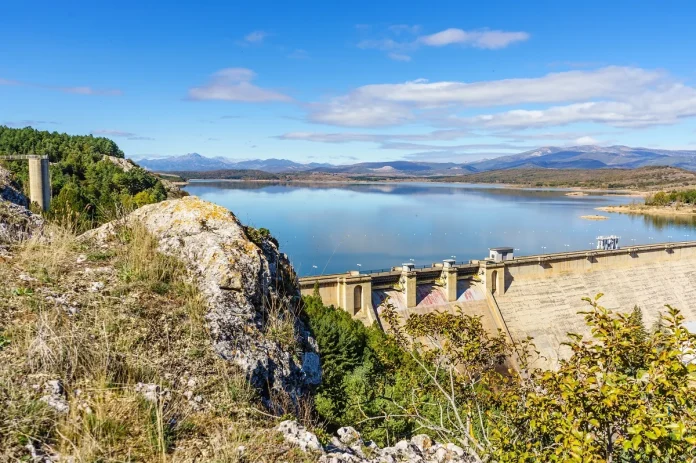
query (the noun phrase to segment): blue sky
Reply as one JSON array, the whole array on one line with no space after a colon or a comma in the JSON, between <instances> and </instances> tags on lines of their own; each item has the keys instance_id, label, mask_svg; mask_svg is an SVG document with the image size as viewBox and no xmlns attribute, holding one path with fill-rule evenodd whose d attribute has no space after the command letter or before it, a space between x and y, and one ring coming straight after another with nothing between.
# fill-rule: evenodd
<instances>
[{"instance_id":1,"label":"blue sky","mask_svg":"<svg viewBox=\"0 0 696 463\"><path fill-rule=\"evenodd\" d=\"M0 124L110 136L133 158L195 153L239 159L280 157L294 160L339 163L397 159L465 162L545 145L612 144L696 150L696 1L646 2L610 1L558 2L448 2L242 2L23 1L4 4L0 30Z\"/></svg>"}]
</instances>

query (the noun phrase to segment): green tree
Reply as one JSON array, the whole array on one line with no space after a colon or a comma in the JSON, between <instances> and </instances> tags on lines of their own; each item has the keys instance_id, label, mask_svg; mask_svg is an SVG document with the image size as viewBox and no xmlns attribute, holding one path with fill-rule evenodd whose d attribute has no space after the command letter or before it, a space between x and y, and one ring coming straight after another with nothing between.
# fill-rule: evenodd
<instances>
[{"instance_id":1,"label":"green tree","mask_svg":"<svg viewBox=\"0 0 696 463\"><path fill-rule=\"evenodd\" d=\"M104 156L123 158L123 153L113 141L105 138L86 136L74 136L35 130L31 128L16 129L0 126L0 161L3 154L47 154L51 162L50 170L53 200L47 216L53 219L69 222L79 231L98 225L134 208L166 199L167 193L161 181L145 170L135 166L127 171L111 162L105 160ZM17 182L27 190L28 171L27 162L13 161L6 164L13 173Z\"/></svg>"}]
</instances>

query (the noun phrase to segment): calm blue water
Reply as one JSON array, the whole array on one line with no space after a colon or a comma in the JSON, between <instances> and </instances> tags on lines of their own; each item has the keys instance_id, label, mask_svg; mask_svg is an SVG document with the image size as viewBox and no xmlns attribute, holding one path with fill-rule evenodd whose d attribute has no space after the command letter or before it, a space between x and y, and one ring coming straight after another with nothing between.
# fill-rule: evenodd
<instances>
[{"instance_id":1,"label":"calm blue water","mask_svg":"<svg viewBox=\"0 0 696 463\"><path fill-rule=\"evenodd\" d=\"M269 229L289 256L299 274L304 275L385 268L413 260L417 266L454 257L459 261L487 257L489 247L508 246L516 248L519 255L525 255L592 248L597 235L620 235L622 246L696 238L696 221L689 217L674 219L595 212L595 207L642 201L638 198L596 195L581 197L565 197L566 191L513 189L476 185L418 183L356 184L281 184L246 182L194 182L185 188L191 194L229 208L245 224ZM611 219L604 221L587 221L580 215L607 214Z\"/></svg>"}]
</instances>

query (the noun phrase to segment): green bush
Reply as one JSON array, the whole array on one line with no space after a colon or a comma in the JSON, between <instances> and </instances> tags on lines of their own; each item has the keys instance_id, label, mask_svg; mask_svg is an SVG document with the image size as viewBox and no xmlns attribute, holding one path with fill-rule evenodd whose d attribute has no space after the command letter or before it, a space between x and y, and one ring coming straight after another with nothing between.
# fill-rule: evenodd
<instances>
[{"instance_id":1,"label":"green bush","mask_svg":"<svg viewBox=\"0 0 696 463\"><path fill-rule=\"evenodd\" d=\"M367 439L371 439L382 445L388 445L413 433L417 425L413 416L405 416L404 411L419 408L420 413L428 413L426 403L434 404L436 401L427 387L423 387L424 379L413 356L397 345L394 339L386 334L376 325L367 328L360 322L352 319L346 311L323 305L320 296L304 296L304 310L312 332L318 344L321 356L323 379L315 397L316 411L329 430L334 432L338 427L352 425Z\"/></svg>"}]
</instances>

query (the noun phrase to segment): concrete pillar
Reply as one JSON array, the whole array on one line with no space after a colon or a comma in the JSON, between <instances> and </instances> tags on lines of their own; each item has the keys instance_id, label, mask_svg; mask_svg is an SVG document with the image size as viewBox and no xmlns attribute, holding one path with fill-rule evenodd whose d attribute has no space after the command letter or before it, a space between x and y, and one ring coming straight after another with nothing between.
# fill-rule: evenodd
<instances>
[{"instance_id":1,"label":"concrete pillar","mask_svg":"<svg viewBox=\"0 0 696 463\"><path fill-rule=\"evenodd\" d=\"M454 260L449 259L444 261L442 276L442 280L444 281L445 285L445 289L448 302L453 302L457 300L457 270L453 267L454 263Z\"/></svg>"},{"instance_id":2,"label":"concrete pillar","mask_svg":"<svg viewBox=\"0 0 696 463\"><path fill-rule=\"evenodd\" d=\"M51 192L49 168L49 161L47 157L36 156L28 158L29 166L30 201L37 204L45 211L49 210L51 198Z\"/></svg>"},{"instance_id":3,"label":"concrete pillar","mask_svg":"<svg viewBox=\"0 0 696 463\"><path fill-rule=\"evenodd\" d=\"M497 286L498 290L498 294L501 295L505 293L505 267L501 266L498 270L497 276L498 278Z\"/></svg>"},{"instance_id":4,"label":"concrete pillar","mask_svg":"<svg viewBox=\"0 0 696 463\"><path fill-rule=\"evenodd\" d=\"M417 284L416 273L413 264L408 263L402 265L402 272L400 282L405 296L407 308L417 307Z\"/></svg>"}]
</instances>

